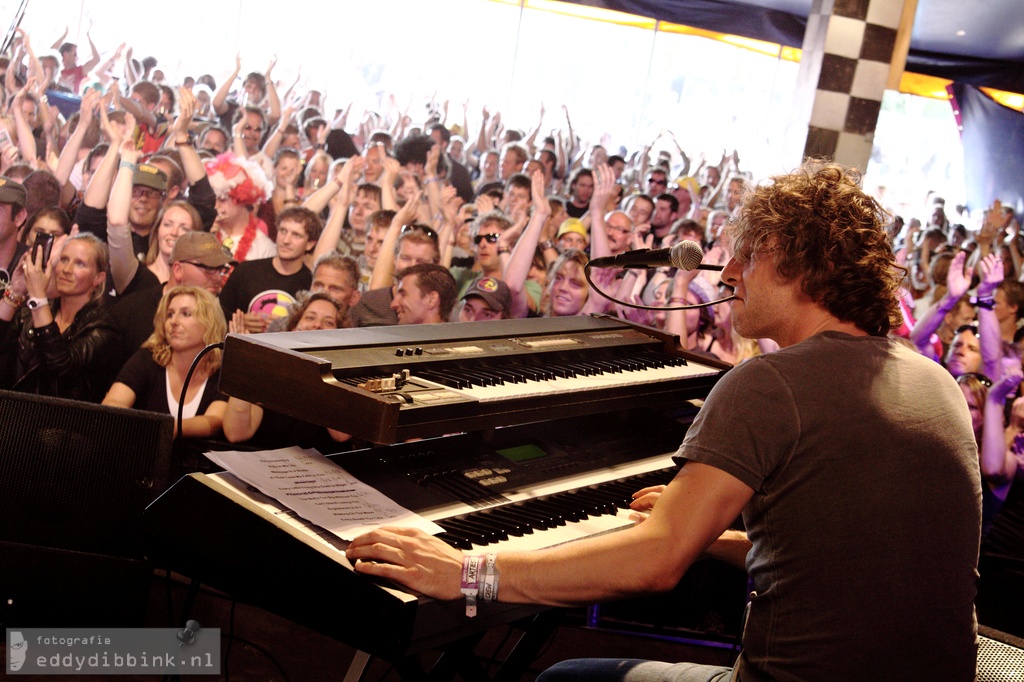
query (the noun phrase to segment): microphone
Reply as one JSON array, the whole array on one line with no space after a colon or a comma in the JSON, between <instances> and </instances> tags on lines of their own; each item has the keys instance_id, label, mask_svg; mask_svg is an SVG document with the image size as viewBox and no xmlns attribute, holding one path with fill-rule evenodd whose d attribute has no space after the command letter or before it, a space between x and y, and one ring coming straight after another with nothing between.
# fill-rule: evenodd
<instances>
[{"instance_id":1,"label":"microphone","mask_svg":"<svg viewBox=\"0 0 1024 682\"><path fill-rule=\"evenodd\" d=\"M669 248L632 250L616 256L602 257L591 260L588 264L590 267L605 268L615 267L631 269L643 269L666 266L688 271L696 269L721 271L724 266L705 264L701 263L704 254L700 246L692 241L684 240Z\"/></svg>"}]
</instances>

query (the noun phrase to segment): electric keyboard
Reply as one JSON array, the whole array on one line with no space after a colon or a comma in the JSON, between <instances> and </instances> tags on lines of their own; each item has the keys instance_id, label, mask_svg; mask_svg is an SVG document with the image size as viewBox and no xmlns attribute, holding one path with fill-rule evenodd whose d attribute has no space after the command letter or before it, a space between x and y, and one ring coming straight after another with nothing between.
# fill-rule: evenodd
<instances>
[{"instance_id":1,"label":"electric keyboard","mask_svg":"<svg viewBox=\"0 0 1024 682\"><path fill-rule=\"evenodd\" d=\"M600 413L680 399L703 398L729 365L681 350L676 336L611 318L571 317L246 335L227 335L219 388L227 394L303 420L346 432L376 444L548 420L555 414L560 417Z\"/></svg>"},{"instance_id":2,"label":"electric keyboard","mask_svg":"<svg viewBox=\"0 0 1024 682\"><path fill-rule=\"evenodd\" d=\"M646 411L587 416L498 430L488 435L464 434L335 455L331 458L366 483L446 529L440 538L461 549L486 551L533 550L631 527L627 505L632 493L649 485L668 483L676 471L672 458L696 409L690 406L678 419ZM345 542L303 521L229 474L190 474L169 489L146 512L151 559L167 567L336 638L370 654L393 660L534 614L544 607L482 603L478 617L467 620L462 603L435 601L354 572L344 555Z\"/></svg>"}]
</instances>

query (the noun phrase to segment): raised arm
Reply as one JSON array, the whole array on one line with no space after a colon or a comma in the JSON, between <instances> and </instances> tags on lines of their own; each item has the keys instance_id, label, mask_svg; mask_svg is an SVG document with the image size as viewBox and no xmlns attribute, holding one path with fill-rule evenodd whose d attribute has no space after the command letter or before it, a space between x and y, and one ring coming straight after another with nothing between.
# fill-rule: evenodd
<instances>
[{"instance_id":1,"label":"raised arm","mask_svg":"<svg viewBox=\"0 0 1024 682\"><path fill-rule=\"evenodd\" d=\"M532 212L525 228L508 257L504 264L503 278L512 293L513 301L511 317L526 317L528 308L525 292L525 286L544 224L552 211L544 193L544 178L541 170L534 170L531 176L531 190Z\"/></svg>"},{"instance_id":2,"label":"raised arm","mask_svg":"<svg viewBox=\"0 0 1024 682\"><path fill-rule=\"evenodd\" d=\"M82 65L83 73L88 75L100 62L101 57L98 49L91 37L91 25L90 28L86 33L86 37L90 47L92 54L90 59Z\"/></svg>"},{"instance_id":3,"label":"raised arm","mask_svg":"<svg viewBox=\"0 0 1024 682\"><path fill-rule=\"evenodd\" d=\"M482 120L476 143L476 154L481 155L490 149L490 142L488 139L488 124L491 116L488 109L485 105L482 109Z\"/></svg>"},{"instance_id":4,"label":"raised arm","mask_svg":"<svg viewBox=\"0 0 1024 682\"><path fill-rule=\"evenodd\" d=\"M672 294L669 300L669 307L674 307L686 305L685 297L690 283L698 275L699 271L695 269L690 271L680 269L675 272ZM665 331L678 336L684 349L689 347L689 337L694 330L689 329L686 324L685 311L681 310L670 310L666 312Z\"/></svg>"},{"instance_id":5,"label":"raised arm","mask_svg":"<svg viewBox=\"0 0 1024 682\"><path fill-rule=\"evenodd\" d=\"M151 129L155 128L157 124L157 118L153 111L139 103L129 97L123 97L117 90L116 101L117 105L133 115L137 121Z\"/></svg>"},{"instance_id":6,"label":"raised arm","mask_svg":"<svg viewBox=\"0 0 1024 682\"><path fill-rule=\"evenodd\" d=\"M963 269L967 254L962 251L955 255L950 264L947 280L947 292L943 299L916 323L911 332L910 339L923 355L936 359L931 348L931 336L937 331L946 315L953 309L966 292L969 287L973 272L973 268Z\"/></svg>"},{"instance_id":7,"label":"raised arm","mask_svg":"<svg viewBox=\"0 0 1024 682\"><path fill-rule=\"evenodd\" d=\"M60 37L51 45L51 49L58 50L64 44L69 33L69 27L70 26L66 25L64 30Z\"/></svg>"},{"instance_id":8,"label":"raised arm","mask_svg":"<svg viewBox=\"0 0 1024 682\"><path fill-rule=\"evenodd\" d=\"M83 205L101 210L106 208L120 156L120 148L123 137L117 126L112 125L108 117L105 105L101 102L99 107L101 130L109 141L108 150L99 166L93 174L89 184L86 188L83 197Z\"/></svg>"},{"instance_id":9,"label":"raised arm","mask_svg":"<svg viewBox=\"0 0 1024 682\"><path fill-rule=\"evenodd\" d=\"M124 77L128 88L130 88L141 79L141 72L137 69L133 63L133 46L128 46L125 54L124 71Z\"/></svg>"},{"instance_id":10,"label":"raised arm","mask_svg":"<svg viewBox=\"0 0 1024 682\"><path fill-rule=\"evenodd\" d=\"M384 237L377 260L372 273L369 289L382 288L394 284L394 249L403 226L414 223L416 219L418 208L422 195L422 191L418 189L395 215Z\"/></svg>"},{"instance_id":11,"label":"raised arm","mask_svg":"<svg viewBox=\"0 0 1024 682\"><path fill-rule=\"evenodd\" d=\"M129 213L132 197L134 173L141 155L130 135L126 135L125 140L121 144L121 159L110 195L107 214L108 226L107 238L110 255L110 268L115 289L118 293L122 293L135 276L139 266L139 262L134 252L129 220ZM125 120L130 126L134 123L129 114Z\"/></svg>"},{"instance_id":12,"label":"raised arm","mask_svg":"<svg viewBox=\"0 0 1024 682\"><path fill-rule=\"evenodd\" d=\"M248 158L248 154L246 150L243 138L243 132L246 125L247 118L243 112L238 112L237 119L234 123L232 129L232 151L238 156L242 158Z\"/></svg>"},{"instance_id":13,"label":"raised arm","mask_svg":"<svg viewBox=\"0 0 1024 682\"><path fill-rule=\"evenodd\" d=\"M4 81L5 91L8 97L16 93L18 90L16 79L16 75L19 69L23 56L23 47L19 44L14 48L14 52L9 65L5 72ZM10 107L10 102L8 99L7 105L8 111Z\"/></svg>"},{"instance_id":14,"label":"raised arm","mask_svg":"<svg viewBox=\"0 0 1024 682\"><path fill-rule=\"evenodd\" d=\"M288 107L284 111L278 122L272 134L268 136L267 140L262 149L263 153L270 159L274 159L284 137L285 131L292 118L294 112L294 108Z\"/></svg>"},{"instance_id":15,"label":"raised arm","mask_svg":"<svg viewBox=\"0 0 1024 682\"><path fill-rule=\"evenodd\" d=\"M328 219L313 251L313 258L314 262L322 256L335 250L341 237L342 228L352 200L350 195L355 193L351 189L353 185L352 177L360 172L366 160L362 157L356 156L347 161L337 177L328 183L313 196L333 186L332 193L336 193L340 190L342 197L331 210ZM307 200L306 207L309 208Z\"/></svg>"},{"instance_id":16,"label":"raised arm","mask_svg":"<svg viewBox=\"0 0 1024 682\"><path fill-rule=\"evenodd\" d=\"M321 187L306 198L303 202L303 206L316 213L320 213L327 207L334 196L342 192L340 200L345 202L345 211L353 199L344 193L346 186L345 181L340 173L330 180L329 180Z\"/></svg>"},{"instance_id":17,"label":"raised arm","mask_svg":"<svg viewBox=\"0 0 1024 682\"><path fill-rule=\"evenodd\" d=\"M573 158L576 152L577 142L567 105L563 104L562 108L565 116L568 134L568 141L564 150L564 156L563 161ZM564 174L568 177L568 171Z\"/></svg>"},{"instance_id":18,"label":"raised arm","mask_svg":"<svg viewBox=\"0 0 1024 682\"><path fill-rule=\"evenodd\" d=\"M93 125L100 96L97 90L90 89L83 94L80 109L80 118L77 126L67 141L60 155L55 175L62 186L67 184L74 167L78 160L78 156L88 129Z\"/></svg>"},{"instance_id":19,"label":"raised arm","mask_svg":"<svg viewBox=\"0 0 1024 682\"><path fill-rule=\"evenodd\" d=\"M443 223L438 233L438 241L441 252L441 265L446 268L450 268L459 225L458 220L459 210L464 203L454 186L447 186L442 191L442 202L441 207Z\"/></svg>"},{"instance_id":20,"label":"raised arm","mask_svg":"<svg viewBox=\"0 0 1024 682\"><path fill-rule=\"evenodd\" d=\"M29 91L34 87L37 81L31 77L24 87L20 89L13 100L12 107L18 138L18 146L24 161L36 167L37 147L32 130L25 116L22 105ZM37 106L41 107L46 105L40 102Z\"/></svg>"},{"instance_id":21,"label":"raised arm","mask_svg":"<svg viewBox=\"0 0 1024 682\"><path fill-rule=\"evenodd\" d=\"M435 142L431 147L427 154L423 183L427 198L429 207L429 214L433 220L441 215L441 188L443 181L437 174L437 166L440 156L441 148L439 144Z\"/></svg>"},{"instance_id":22,"label":"raised arm","mask_svg":"<svg viewBox=\"0 0 1024 682\"><path fill-rule=\"evenodd\" d=\"M1004 486L1015 478L1017 467L1017 460L1012 450L1013 443L1007 444L1004 420L1005 400L1013 394L1021 382L1023 377L1020 361L1006 363L1004 376L993 384L988 392L983 410L984 427L980 455L981 472L985 480L997 486Z\"/></svg>"},{"instance_id":23,"label":"raised arm","mask_svg":"<svg viewBox=\"0 0 1024 682\"><path fill-rule=\"evenodd\" d=\"M222 83L215 94L211 103L216 114L222 115L228 111L227 98L232 86L239 75L241 71L241 58L240 54L236 54L235 67L233 71Z\"/></svg>"},{"instance_id":24,"label":"raised arm","mask_svg":"<svg viewBox=\"0 0 1024 682\"><path fill-rule=\"evenodd\" d=\"M399 210L397 195L395 185L401 169L401 166L395 158L385 155L382 159L381 164L383 169L378 181L381 191L381 205L382 209L395 211ZM380 145L383 154L383 145Z\"/></svg>"},{"instance_id":25,"label":"raised arm","mask_svg":"<svg viewBox=\"0 0 1024 682\"><path fill-rule=\"evenodd\" d=\"M24 32L23 39L23 44L29 60L28 69L28 80L34 79L37 83L42 84L46 82L46 77L41 65L36 56L31 46L30 36Z\"/></svg>"},{"instance_id":26,"label":"raised arm","mask_svg":"<svg viewBox=\"0 0 1024 682\"><path fill-rule=\"evenodd\" d=\"M126 47L126 43L121 43L112 55L95 69L97 78L101 84L105 87L107 83L111 81L111 71L114 67L115 63L120 59L123 52Z\"/></svg>"},{"instance_id":27,"label":"raised arm","mask_svg":"<svg viewBox=\"0 0 1024 682\"><path fill-rule=\"evenodd\" d=\"M207 175L205 167L194 146L189 140L189 131L197 105L197 100L190 90L182 87L179 91L179 113L173 125L172 132L175 147L179 153L181 159L182 167L189 185L194 185Z\"/></svg>"},{"instance_id":28,"label":"raised arm","mask_svg":"<svg viewBox=\"0 0 1024 682\"><path fill-rule=\"evenodd\" d=\"M980 282L977 289L978 309L978 329L984 373L995 382L1000 380L1003 369L1002 357L1003 353L1000 324L994 309L994 293L1003 280L1003 264L999 254L991 253L979 262Z\"/></svg>"},{"instance_id":29,"label":"raised arm","mask_svg":"<svg viewBox=\"0 0 1024 682\"><path fill-rule=\"evenodd\" d=\"M538 121L537 125L525 141L531 157L536 153L536 140L542 127L545 114L545 107L543 102L541 102Z\"/></svg>"},{"instance_id":30,"label":"raised arm","mask_svg":"<svg viewBox=\"0 0 1024 682\"><path fill-rule=\"evenodd\" d=\"M267 116L268 126L274 125L281 120L281 103L272 76L273 69L277 62L276 54L272 59L265 73L265 78L267 93L267 100L269 109Z\"/></svg>"},{"instance_id":31,"label":"raised arm","mask_svg":"<svg viewBox=\"0 0 1024 682\"><path fill-rule=\"evenodd\" d=\"M591 218L591 258L597 258L611 255L604 215L605 209L616 188L614 173L608 165L601 163L594 168L594 191L590 200L589 211Z\"/></svg>"}]
</instances>

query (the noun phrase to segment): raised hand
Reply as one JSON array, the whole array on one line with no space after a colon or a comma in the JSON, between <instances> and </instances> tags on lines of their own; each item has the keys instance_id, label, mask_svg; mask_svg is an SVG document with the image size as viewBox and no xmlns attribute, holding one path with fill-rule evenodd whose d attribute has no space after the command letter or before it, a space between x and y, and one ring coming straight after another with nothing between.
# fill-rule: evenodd
<instances>
[{"instance_id":1,"label":"raised hand","mask_svg":"<svg viewBox=\"0 0 1024 682\"><path fill-rule=\"evenodd\" d=\"M988 395L988 399L999 404L1003 404L1007 398L1013 394L1024 379L1024 372L1020 361L1015 358L1010 358L1002 364L1002 376L989 390Z\"/></svg>"},{"instance_id":2,"label":"raised hand","mask_svg":"<svg viewBox=\"0 0 1024 682\"><path fill-rule=\"evenodd\" d=\"M436 175L441 151L441 145L434 142L427 154L425 168L425 173L426 177L432 177Z\"/></svg>"},{"instance_id":3,"label":"raised hand","mask_svg":"<svg viewBox=\"0 0 1024 682\"><path fill-rule=\"evenodd\" d=\"M543 172L536 168L531 174L531 198L534 214L541 213L546 217L550 215L551 209L544 191L545 185Z\"/></svg>"},{"instance_id":4,"label":"raised hand","mask_svg":"<svg viewBox=\"0 0 1024 682\"><path fill-rule=\"evenodd\" d=\"M967 254L963 251L959 251L954 257L950 265L947 277L947 287L949 295L958 299L964 295L970 287L970 283L973 276L973 267L964 269Z\"/></svg>"},{"instance_id":5,"label":"raised hand","mask_svg":"<svg viewBox=\"0 0 1024 682\"><path fill-rule=\"evenodd\" d=\"M80 120L87 126L94 120L101 95L97 90L90 88L82 95L80 108L81 116Z\"/></svg>"},{"instance_id":6,"label":"raised hand","mask_svg":"<svg viewBox=\"0 0 1024 682\"><path fill-rule=\"evenodd\" d=\"M415 223L418 216L419 207L423 194L423 190L416 190L415 192L398 211L394 219L401 225L409 225Z\"/></svg>"},{"instance_id":7,"label":"raised hand","mask_svg":"<svg viewBox=\"0 0 1024 682\"><path fill-rule=\"evenodd\" d=\"M607 164L602 163L595 166L594 171L594 189L591 201L591 204L603 212L608 201L615 191L616 184L614 174L612 170Z\"/></svg>"},{"instance_id":8,"label":"raised hand","mask_svg":"<svg viewBox=\"0 0 1024 682\"><path fill-rule=\"evenodd\" d=\"M26 291L31 298L45 298L47 293L47 286L53 272L52 264L44 262L44 254L40 248L33 259L30 251L22 261L22 267L25 278Z\"/></svg>"},{"instance_id":9,"label":"raised hand","mask_svg":"<svg viewBox=\"0 0 1024 682\"><path fill-rule=\"evenodd\" d=\"M190 90L183 87L178 89L179 95L179 113L174 123L173 130L175 135L187 136L196 108L196 99Z\"/></svg>"},{"instance_id":10,"label":"raised hand","mask_svg":"<svg viewBox=\"0 0 1024 682\"><path fill-rule=\"evenodd\" d=\"M988 297L992 295L997 287L1001 284L1004 278L1004 268L1002 259L1000 255L995 253L991 253L977 263L980 274L980 282L977 291L979 297Z\"/></svg>"}]
</instances>

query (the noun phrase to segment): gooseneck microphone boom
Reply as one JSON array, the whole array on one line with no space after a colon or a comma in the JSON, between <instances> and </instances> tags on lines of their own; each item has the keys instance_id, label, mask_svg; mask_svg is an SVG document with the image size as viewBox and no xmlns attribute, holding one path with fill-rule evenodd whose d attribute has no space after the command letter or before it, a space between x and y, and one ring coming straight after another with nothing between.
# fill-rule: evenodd
<instances>
[{"instance_id":1,"label":"gooseneck microphone boom","mask_svg":"<svg viewBox=\"0 0 1024 682\"><path fill-rule=\"evenodd\" d=\"M682 241L669 248L632 250L616 256L601 257L589 261L589 267L606 268L614 267L632 269L643 269L668 266L688 271L696 269L721 271L724 266L705 264L701 262L704 254L700 246L692 241Z\"/></svg>"}]
</instances>

